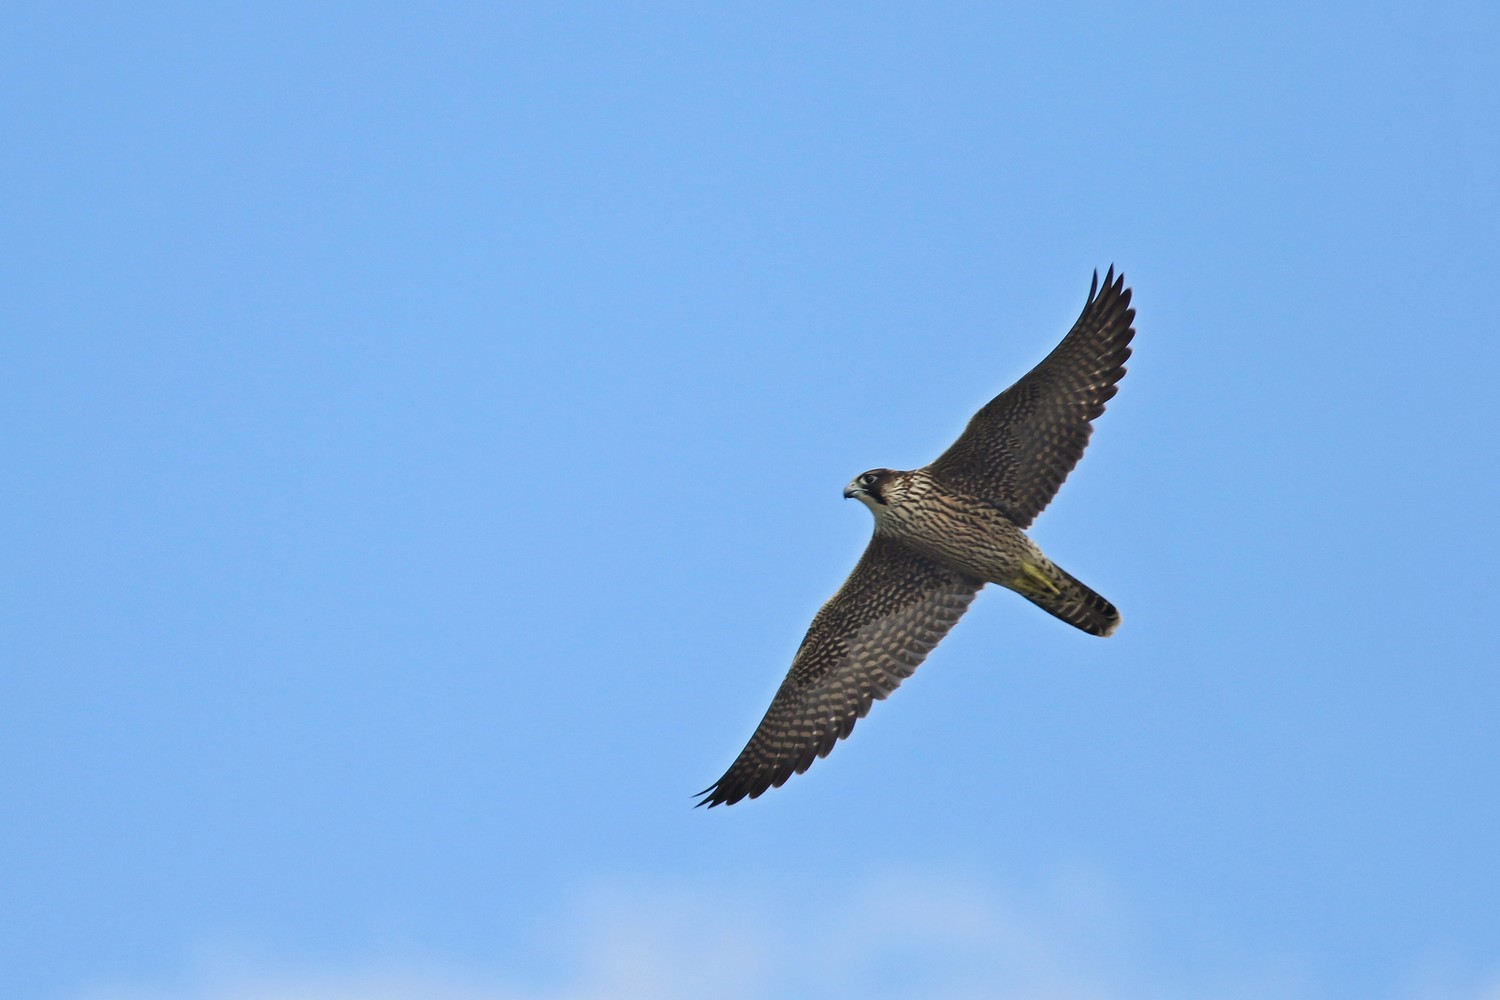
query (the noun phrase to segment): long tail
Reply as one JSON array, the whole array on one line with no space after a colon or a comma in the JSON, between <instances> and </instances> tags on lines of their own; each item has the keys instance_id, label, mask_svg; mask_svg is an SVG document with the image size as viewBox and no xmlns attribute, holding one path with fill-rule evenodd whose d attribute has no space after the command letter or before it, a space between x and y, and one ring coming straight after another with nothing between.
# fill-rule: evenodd
<instances>
[{"instance_id":1,"label":"long tail","mask_svg":"<svg viewBox=\"0 0 1500 1000\"><path fill-rule=\"evenodd\" d=\"M1014 588L1030 601L1056 617L1088 633L1099 636L1109 636L1116 630L1121 619L1119 612L1110 602L1057 566L1049 564L1043 568L1027 566L1024 571L1025 578L1021 585Z\"/></svg>"}]
</instances>

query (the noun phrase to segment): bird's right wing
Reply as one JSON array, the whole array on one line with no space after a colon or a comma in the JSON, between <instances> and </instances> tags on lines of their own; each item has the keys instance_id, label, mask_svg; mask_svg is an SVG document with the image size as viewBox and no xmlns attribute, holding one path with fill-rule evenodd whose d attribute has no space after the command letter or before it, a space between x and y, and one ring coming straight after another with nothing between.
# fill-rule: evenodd
<instances>
[{"instance_id":1,"label":"bird's right wing","mask_svg":"<svg viewBox=\"0 0 1500 1000\"><path fill-rule=\"evenodd\" d=\"M849 735L858 719L866 715L874 699L883 699L909 676L964 612L984 583L943 566L876 534L845 585L818 611L785 679L748 744L723 777L703 793L699 805L731 804L781 785L792 775L807 770L816 758L828 755L836 741Z\"/></svg>"},{"instance_id":2,"label":"bird's right wing","mask_svg":"<svg viewBox=\"0 0 1500 1000\"><path fill-rule=\"evenodd\" d=\"M1134 333L1130 291L1111 266L1101 289L1097 274L1081 316L1060 344L1027 374L977 412L956 442L927 468L938 480L962 492L991 501L1023 529L1046 507L1083 454L1091 433L1091 421L1102 413L1106 402L1115 395Z\"/></svg>"}]
</instances>

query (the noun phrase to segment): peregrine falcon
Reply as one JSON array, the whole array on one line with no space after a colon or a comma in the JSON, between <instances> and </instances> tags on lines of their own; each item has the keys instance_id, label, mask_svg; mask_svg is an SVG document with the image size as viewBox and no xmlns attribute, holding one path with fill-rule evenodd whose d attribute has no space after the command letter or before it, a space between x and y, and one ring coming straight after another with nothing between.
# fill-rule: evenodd
<instances>
[{"instance_id":1,"label":"peregrine falcon","mask_svg":"<svg viewBox=\"0 0 1500 1000\"><path fill-rule=\"evenodd\" d=\"M1130 291L1111 265L1101 290L1096 272L1082 315L1057 347L1030 372L979 410L954 444L928 466L912 471L873 469L850 481L843 494L868 506L875 519L873 538L849 578L816 614L785 679L751 739L725 774L701 794L699 805L717 806L757 797L807 769L850 732L875 699L883 699L917 668L988 582L1010 589L1062 620L1092 635L1109 636L1121 620L1115 606L1053 563L1023 531L1048 504L1084 452L1094 420L1117 391L1134 333Z\"/></svg>"}]
</instances>

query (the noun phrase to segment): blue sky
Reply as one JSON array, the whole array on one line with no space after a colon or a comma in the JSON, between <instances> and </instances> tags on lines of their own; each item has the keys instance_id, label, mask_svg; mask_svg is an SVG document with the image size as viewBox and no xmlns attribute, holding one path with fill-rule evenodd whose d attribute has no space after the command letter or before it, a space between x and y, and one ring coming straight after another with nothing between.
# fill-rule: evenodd
<instances>
[{"instance_id":1,"label":"blue sky","mask_svg":"<svg viewBox=\"0 0 1500 1000\"><path fill-rule=\"evenodd\" d=\"M612 1000L641 997L1091 998L1256 997L1496 1000L1500 993L1500 681L1494 639L1497 293L1500 221L1500 17L1489 4L1031 5L10 5L0 20L4 484L0 729L0 953L9 996L63 1000ZM1085 459L1032 533L1054 558L1122 608L1124 626L1103 643L992 587L911 680L826 761L760 800L710 812L689 807L750 736L812 615L858 558L871 520L839 491L864 468L921 466L949 443L973 411L1047 352L1082 307L1091 272L1114 262L1136 290L1137 353Z\"/></svg>"}]
</instances>

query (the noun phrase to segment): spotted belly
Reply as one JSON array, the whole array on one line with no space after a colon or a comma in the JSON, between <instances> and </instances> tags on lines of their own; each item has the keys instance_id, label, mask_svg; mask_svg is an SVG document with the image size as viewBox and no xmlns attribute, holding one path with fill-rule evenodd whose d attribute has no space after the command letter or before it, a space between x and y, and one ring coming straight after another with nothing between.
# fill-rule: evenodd
<instances>
[{"instance_id":1,"label":"spotted belly","mask_svg":"<svg viewBox=\"0 0 1500 1000\"><path fill-rule=\"evenodd\" d=\"M1047 560L1036 545L1004 515L988 505L955 503L948 498L936 502L930 497L914 510L895 512L887 533L927 556L975 578L1012 588L1033 569L1047 564Z\"/></svg>"}]
</instances>

